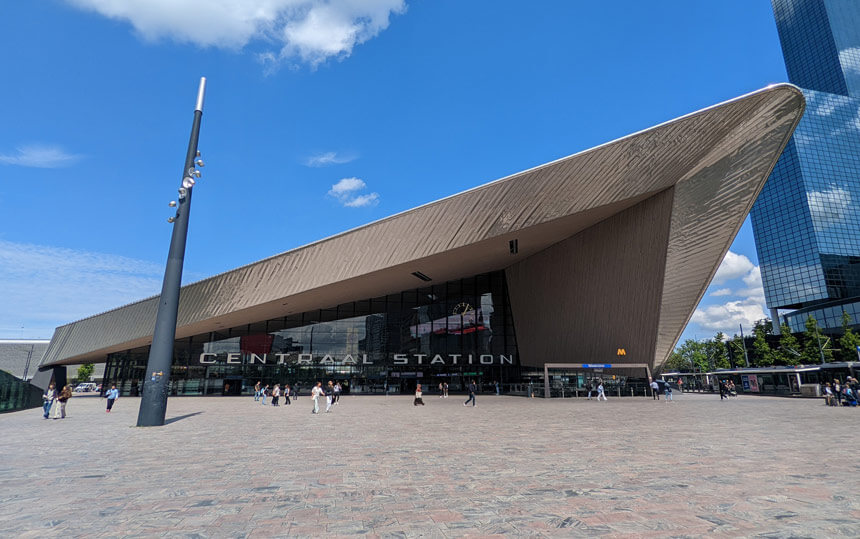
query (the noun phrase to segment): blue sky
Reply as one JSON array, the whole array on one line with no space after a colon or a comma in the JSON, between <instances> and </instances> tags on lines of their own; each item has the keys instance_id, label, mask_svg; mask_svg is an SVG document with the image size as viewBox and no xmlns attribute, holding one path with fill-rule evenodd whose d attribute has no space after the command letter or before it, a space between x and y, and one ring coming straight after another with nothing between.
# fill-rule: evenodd
<instances>
[{"instance_id":1,"label":"blue sky","mask_svg":"<svg viewBox=\"0 0 860 539\"><path fill-rule=\"evenodd\" d=\"M170 233L168 202L176 198L200 75L209 79L199 147L207 164L195 189L183 282L195 281L608 141L787 78L769 0L572 2L559 0L533 3L435 0L46 0L0 3L0 43L3 78L0 95L0 338L49 338L57 326L159 293ZM764 304L751 230L747 221L683 337L703 338L762 318Z\"/></svg>"}]
</instances>

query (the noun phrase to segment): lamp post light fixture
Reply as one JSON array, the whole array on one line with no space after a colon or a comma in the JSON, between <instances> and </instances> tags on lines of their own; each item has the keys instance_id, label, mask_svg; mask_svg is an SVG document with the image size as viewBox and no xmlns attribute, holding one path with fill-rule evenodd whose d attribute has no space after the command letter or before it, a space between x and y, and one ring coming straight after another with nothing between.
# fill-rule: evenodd
<instances>
[{"instance_id":1,"label":"lamp post light fixture","mask_svg":"<svg viewBox=\"0 0 860 539\"><path fill-rule=\"evenodd\" d=\"M179 190L178 207L175 202L169 203L170 207L177 207L175 215L167 219L173 226L168 258L158 308L154 332L146 369L137 424L139 426L164 426L175 338L181 279L189 219L192 189L196 182L195 177L200 178L200 172L195 169L195 160L200 154L197 149L206 82L203 76L200 81L190 137ZM198 164L202 166L202 160L198 160Z\"/></svg>"}]
</instances>

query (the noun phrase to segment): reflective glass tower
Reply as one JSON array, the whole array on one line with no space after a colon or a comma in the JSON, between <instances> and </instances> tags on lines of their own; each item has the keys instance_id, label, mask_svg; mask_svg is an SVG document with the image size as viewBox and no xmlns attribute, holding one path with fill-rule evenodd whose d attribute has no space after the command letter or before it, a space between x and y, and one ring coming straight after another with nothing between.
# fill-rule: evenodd
<instances>
[{"instance_id":1,"label":"reflective glass tower","mask_svg":"<svg viewBox=\"0 0 860 539\"><path fill-rule=\"evenodd\" d=\"M811 314L826 328L840 328L843 309L850 314L855 325L860 319L860 0L771 0L790 82L801 87L807 100L806 112L755 204L751 215L767 304L775 319L778 309L794 309L783 318L794 331L803 331L806 317Z\"/></svg>"}]
</instances>

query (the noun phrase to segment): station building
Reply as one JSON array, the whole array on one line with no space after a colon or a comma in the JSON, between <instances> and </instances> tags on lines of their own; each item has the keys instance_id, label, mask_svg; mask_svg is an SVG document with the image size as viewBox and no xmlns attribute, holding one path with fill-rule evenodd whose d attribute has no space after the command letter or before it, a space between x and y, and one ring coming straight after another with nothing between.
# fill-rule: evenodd
<instances>
[{"instance_id":1,"label":"station building","mask_svg":"<svg viewBox=\"0 0 860 539\"><path fill-rule=\"evenodd\" d=\"M307 390L318 380L338 380L352 393L411 390L417 382L434 389L443 380L455 391L472 378L482 384L522 382L549 363L647 364L654 370L668 357L804 111L804 96L792 85L777 85L691 114L623 138L182 287L170 384L171 395L247 394L256 382L297 385ZM43 371L86 362L106 362L105 383L117 383L124 394L135 394L151 373L145 372L159 298L153 297L57 328L40 366Z\"/></svg>"}]
</instances>

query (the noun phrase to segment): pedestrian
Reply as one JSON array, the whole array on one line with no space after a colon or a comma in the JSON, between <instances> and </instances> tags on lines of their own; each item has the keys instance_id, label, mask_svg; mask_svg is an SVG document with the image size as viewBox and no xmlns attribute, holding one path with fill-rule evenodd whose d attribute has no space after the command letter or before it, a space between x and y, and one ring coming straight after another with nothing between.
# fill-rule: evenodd
<instances>
[{"instance_id":1,"label":"pedestrian","mask_svg":"<svg viewBox=\"0 0 860 539\"><path fill-rule=\"evenodd\" d=\"M446 382L444 382L443 385L444 398L448 398L449 394L449 384Z\"/></svg>"},{"instance_id":2,"label":"pedestrian","mask_svg":"<svg viewBox=\"0 0 860 539\"><path fill-rule=\"evenodd\" d=\"M66 406L67 402L72 396L72 391L70 386L66 384L62 389L59 394L57 400L57 404L55 408L54 419L66 418Z\"/></svg>"},{"instance_id":3,"label":"pedestrian","mask_svg":"<svg viewBox=\"0 0 860 539\"><path fill-rule=\"evenodd\" d=\"M49 419L52 406L56 397L56 392L54 388L55 386L51 382L43 395L43 419Z\"/></svg>"},{"instance_id":4,"label":"pedestrian","mask_svg":"<svg viewBox=\"0 0 860 539\"><path fill-rule=\"evenodd\" d=\"M652 400L659 400L659 385L656 380L652 380L650 384L650 386L652 390Z\"/></svg>"},{"instance_id":5,"label":"pedestrian","mask_svg":"<svg viewBox=\"0 0 860 539\"><path fill-rule=\"evenodd\" d=\"M665 395L666 399L665 400L667 403L674 400L673 399L672 388L672 384L666 382L665 387Z\"/></svg>"},{"instance_id":6,"label":"pedestrian","mask_svg":"<svg viewBox=\"0 0 860 539\"><path fill-rule=\"evenodd\" d=\"M115 384L112 384L111 389L106 392L107 404L106 409L106 413L110 413L115 402L119 395L119 392Z\"/></svg>"},{"instance_id":7,"label":"pedestrian","mask_svg":"<svg viewBox=\"0 0 860 539\"><path fill-rule=\"evenodd\" d=\"M604 401L608 400L606 396L605 397L603 381L602 380L598 380L597 393L598 391L597 400L598 401L600 401L601 397L602 397Z\"/></svg>"},{"instance_id":8,"label":"pedestrian","mask_svg":"<svg viewBox=\"0 0 860 539\"><path fill-rule=\"evenodd\" d=\"M498 382L499 381L494 381L495 391L495 392L497 396L500 395L500 386Z\"/></svg>"},{"instance_id":9,"label":"pedestrian","mask_svg":"<svg viewBox=\"0 0 860 539\"><path fill-rule=\"evenodd\" d=\"M266 398L270 391L268 383L262 390L261 393L261 405L266 405Z\"/></svg>"},{"instance_id":10,"label":"pedestrian","mask_svg":"<svg viewBox=\"0 0 860 539\"><path fill-rule=\"evenodd\" d=\"M261 389L261 381L259 381L255 384L254 388L255 392L254 397L255 402L259 401L260 397Z\"/></svg>"},{"instance_id":11,"label":"pedestrian","mask_svg":"<svg viewBox=\"0 0 860 539\"><path fill-rule=\"evenodd\" d=\"M825 402L826 406L833 406L833 394L830 382L825 384L824 390L824 394Z\"/></svg>"},{"instance_id":12,"label":"pedestrian","mask_svg":"<svg viewBox=\"0 0 860 539\"><path fill-rule=\"evenodd\" d=\"M326 408L325 412L330 413L333 402L334 394L334 389L333 382L329 381L327 385L326 392L325 391L326 399Z\"/></svg>"},{"instance_id":13,"label":"pedestrian","mask_svg":"<svg viewBox=\"0 0 860 539\"><path fill-rule=\"evenodd\" d=\"M325 395L325 394L322 388L322 383L318 381L311 391L311 395L313 402L313 409L312 414L319 414L319 397Z\"/></svg>"},{"instance_id":14,"label":"pedestrian","mask_svg":"<svg viewBox=\"0 0 860 539\"><path fill-rule=\"evenodd\" d=\"M593 388L593 386L590 380L586 382L586 384L585 388L587 392L587 400L591 400L592 396Z\"/></svg>"},{"instance_id":15,"label":"pedestrian","mask_svg":"<svg viewBox=\"0 0 860 539\"><path fill-rule=\"evenodd\" d=\"M417 384L415 394L413 405L416 406L420 404L420 405L424 406L424 403L422 397L422 388L421 384Z\"/></svg>"},{"instance_id":16,"label":"pedestrian","mask_svg":"<svg viewBox=\"0 0 860 539\"><path fill-rule=\"evenodd\" d=\"M725 380L720 380L719 383L719 390L721 402L724 399L728 399L728 388L726 383Z\"/></svg>"},{"instance_id":17,"label":"pedestrian","mask_svg":"<svg viewBox=\"0 0 860 539\"><path fill-rule=\"evenodd\" d=\"M289 385L285 383L283 393L285 405L290 405L291 403L290 395L291 389Z\"/></svg>"},{"instance_id":18,"label":"pedestrian","mask_svg":"<svg viewBox=\"0 0 860 539\"><path fill-rule=\"evenodd\" d=\"M439 396L440 398L444 398L444 387L442 382L440 382L438 386L439 394Z\"/></svg>"},{"instance_id":19,"label":"pedestrian","mask_svg":"<svg viewBox=\"0 0 860 539\"><path fill-rule=\"evenodd\" d=\"M342 391L342 387L340 383L336 382L334 386L334 405L338 405L339 403L339 399Z\"/></svg>"},{"instance_id":20,"label":"pedestrian","mask_svg":"<svg viewBox=\"0 0 860 539\"><path fill-rule=\"evenodd\" d=\"M477 391L477 387L475 382L473 379L468 386L469 398L464 402L464 406L467 406L470 401L472 402L472 407L476 406L476 402L475 395Z\"/></svg>"},{"instance_id":21,"label":"pedestrian","mask_svg":"<svg viewBox=\"0 0 860 539\"><path fill-rule=\"evenodd\" d=\"M272 406L276 406L275 407L279 406L279 399L281 391L280 388L279 384L275 384L275 385L272 392Z\"/></svg>"},{"instance_id":22,"label":"pedestrian","mask_svg":"<svg viewBox=\"0 0 860 539\"><path fill-rule=\"evenodd\" d=\"M731 396L736 397L737 393L735 384L733 380L729 380L727 386L727 390L728 396Z\"/></svg>"}]
</instances>

